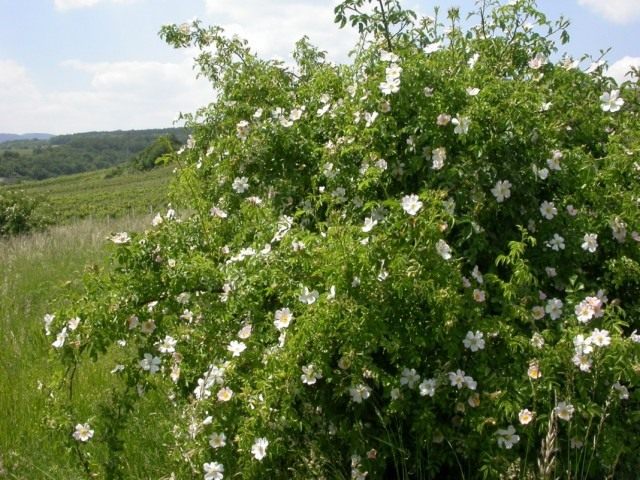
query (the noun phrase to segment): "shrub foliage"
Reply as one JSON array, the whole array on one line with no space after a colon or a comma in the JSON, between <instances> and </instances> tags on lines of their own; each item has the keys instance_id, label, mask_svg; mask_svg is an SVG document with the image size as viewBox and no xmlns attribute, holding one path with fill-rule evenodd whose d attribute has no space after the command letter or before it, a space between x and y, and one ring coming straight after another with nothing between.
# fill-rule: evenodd
<instances>
[{"instance_id":1,"label":"shrub foliage","mask_svg":"<svg viewBox=\"0 0 640 480\"><path fill-rule=\"evenodd\" d=\"M166 462L159 466L167 477L246 478L632 478L638 467L640 393L639 276L638 96L635 84L616 85L597 61L585 71L571 58L549 61L568 38L566 20L550 21L528 0L479 2L467 23L456 9L436 18L419 18L394 0L346 0L336 7L336 22L357 26L362 34L349 65L334 65L304 38L295 45L295 66L257 58L244 41L198 23L162 27L161 36L173 47L199 47L198 66L219 94L216 102L187 117L194 136L179 157L181 168L177 196L193 214L184 217L171 210L144 233L113 236L114 271L86 279L86 294L47 318L47 329L67 373L53 391L58 413L53 422L88 471L121 476L127 457L126 429L140 405L152 398L162 406L153 422L165 431ZM69 395L78 365L100 356L109 359L115 383L104 387L103 404L89 407Z\"/></svg>"},{"instance_id":2,"label":"shrub foliage","mask_svg":"<svg viewBox=\"0 0 640 480\"><path fill-rule=\"evenodd\" d=\"M18 234L27 233L35 229L41 228L46 223L44 218L36 213L39 200L26 194L22 191L16 190L9 191L5 189L0 191L0 237Z\"/></svg>"}]
</instances>

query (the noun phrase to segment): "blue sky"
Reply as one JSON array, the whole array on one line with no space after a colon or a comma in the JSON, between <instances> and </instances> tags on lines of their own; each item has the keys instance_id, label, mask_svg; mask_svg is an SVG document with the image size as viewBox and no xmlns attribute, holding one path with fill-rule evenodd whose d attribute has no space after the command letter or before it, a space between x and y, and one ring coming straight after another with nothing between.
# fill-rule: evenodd
<instances>
[{"instance_id":1,"label":"blue sky","mask_svg":"<svg viewBox=\"0 0 640 480\"><path fill-rule=\"evenodd\" d=\"M213 93L204 80L196 80L193 72L190 52L173 50L160 40L157 33L161 25L199 18L209 24L217 24L248 39L253 47L263 56L288 59L292 44L304 34L308 34L313 42L329 52L335 61L344 60L354 38L353 32L336 30L332 23L332 10L337 0L0 0L0 132L20 133L31 132L68 133L81 131L170 127L180 111L189 112L213 99ZM538 0L538 6L552 19L562 14L571 19L571 43L566 50L577 58L585 53L596 55L601 48L613 47L607 58L613 75L619 77L629 64L640 64L640 0ZM467 11L473 7L474 0L405 0L404 4L428 15L436 3L445 8L456 5Z\"/></svg>"}]
</instances>

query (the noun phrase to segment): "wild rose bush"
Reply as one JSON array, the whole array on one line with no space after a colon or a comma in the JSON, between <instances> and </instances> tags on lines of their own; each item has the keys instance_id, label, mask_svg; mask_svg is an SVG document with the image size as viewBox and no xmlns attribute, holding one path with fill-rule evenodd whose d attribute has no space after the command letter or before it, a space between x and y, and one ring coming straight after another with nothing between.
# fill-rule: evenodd
<instances>
[{"instance_id":1,"label":"wild rose bush","mask_svg":"<svg viewBox=\"0 0 640 480\"><path fill-rule=\"evenodd\" d=\"M46 219L41 215L35 212L41 200L29 196L22 191L0 191L0 237L27 233L31 231L40 229L47 224Z\"/></svg>"},{"instance_id":2,"label":"wild rose bush","mask_svg":"<svg viewBox=\"0 0 640 480\"><path fill-rule=\"evenodd\" d=\"M114 383L104 386L103 403L78 416L77 400L61 391L53 395L61 413L54 422L88 471L117 478L127 460L126 422L151 395L164 405L153 421L165 431L166 464L158 466L167 477L184 478L584 478L633 478L640 446L639 271L638 97L635 84L616 85L595 61L585 73L573 59L549 60L557 51L556 38L567 42L566 21L549 22L532 1L481 2L471 20L479 25L465 30L455 9L445 19L419 18L393 1L348 0L336 7L337 23L358 25L363 35L350 65L333 65L304 38L295 46L295 67L256 58L245 42L198 23L162 27L161 35L173 47L198 47L200 73L211 80L219 98L187 119L195 134L181 156L176 200L191 216L170 211L157 217L147 233L113 235L114 271L86 279L86 294L46 318L46 329L68 373L56 388L71 388L78 365L101 356L111 361Z\"/></svg>"}]
</instances>

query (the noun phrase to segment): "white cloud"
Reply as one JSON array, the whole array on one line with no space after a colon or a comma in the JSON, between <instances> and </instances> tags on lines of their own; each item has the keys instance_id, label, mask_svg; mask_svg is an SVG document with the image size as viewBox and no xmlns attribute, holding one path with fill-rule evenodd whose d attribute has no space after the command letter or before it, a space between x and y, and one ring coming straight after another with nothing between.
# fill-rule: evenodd
<instances>
[{"instance_id":1,"label":"white cloud","mask_svg":"<svg viewBox=\"0 0 640 480\"><path fill-rule=\"evenodd\" d=\"M631 67L640 68L640 57L635 57L625 56L611 65L605 74L615 79L619 84L625 81L631 80L636 81L638 80L637 76L626 76L627 72L629 72Z\"/></svg>"},{"instance_id":2,"label":"white cloud","mask_svg":"<svg viewBox=\"0 0 640 480\"><path fill-rule=\"evenodd\" d=\"M143 61L86 63L75 60L64 61L62 67L73 69L89 76L89 87L80 90L44 91L36 86L25 69L14 61L0 61L0 102L6 115L0 115L0 131L17 133L39 131L51 133L66 133L96 130L139 129L171 126L181 112L192 112L214 100L212 88L205 80L195 78L191 59L180 62L168 63Z\"/></svg>"},{"instance_id":3,"label":"white cloud","mask_svg":"<svg viewBox=\"0 0 640 480\"><path fill-rule=\"evenodd\" d=\"M601 15L606 19L612 22L620 24L628 24L640 19L640 0L578 0L578 4L589 8L593 11Z\"/></svg>"},{"instance_id":4,"label":"white cloud","mask_svg":"<svg viewBox=\"0 0 640 480\"><path fill-rule=\"evenodd\" d=\"M73 9L91 7L106 1L116 3L129 3L138 0L54 0L54 4L56 9L61 10L69 10Z\"/></svg>"},{"instance_id":5,"label":"white cloud","mask_svg":"<svg viewBox=\"0 0 640 480\"><path fill-rule=\"evenodd\" d=\"M225 30L248 40L251 48L264 58L272 58L289 59L295 43L306 34L312 44L328 52L330 59L337 61L346 61L348 52L355 44L356 36L353 30L347 28L340 30L333 22L334 16L333 9L337 2L336 0L248 0L232 2L225 0L205 0L208 22L222 26Z\"/></svg>"}]
</instances>

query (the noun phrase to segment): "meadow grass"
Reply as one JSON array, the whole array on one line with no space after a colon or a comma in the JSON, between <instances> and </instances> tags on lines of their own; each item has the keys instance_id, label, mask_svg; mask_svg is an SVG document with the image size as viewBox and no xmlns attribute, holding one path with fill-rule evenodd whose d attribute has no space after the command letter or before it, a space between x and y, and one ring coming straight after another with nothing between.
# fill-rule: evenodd
<instances>
[{"instance_id":1,"label":"meadow grass","mask_svg":"<svg viewBox=\"0 0 640 480\"><path fill-rule=\"evenodd\" d=\"M61 479L84 478L83 473L73 466L73 459L53 437L46 425L46 397L48 390L39 386L51 380L51 370L48 358L53 338L44 336L42 317L52 308L56 298L71 291L79 290L84 270L93 266L104 267L109 264L104 239L114 231L139 231L149 226L151 216L122 217L116 221L88 219L68 225L53 227L46 232L0 240L0 355L0 463L0 477L27 479ZM106 366L85 362L89 364L78 376L78 394L88 402L92 401L92 385L115 381ZM148 473L147 465L153 462L153 452L148 442L156 441L146 433L138 431L145 426L131 426L142 438L137 448L149 450L150 454L144 456L138 465L131 466L129 478L144 478Z\"/></svg>"}]
</instances>

